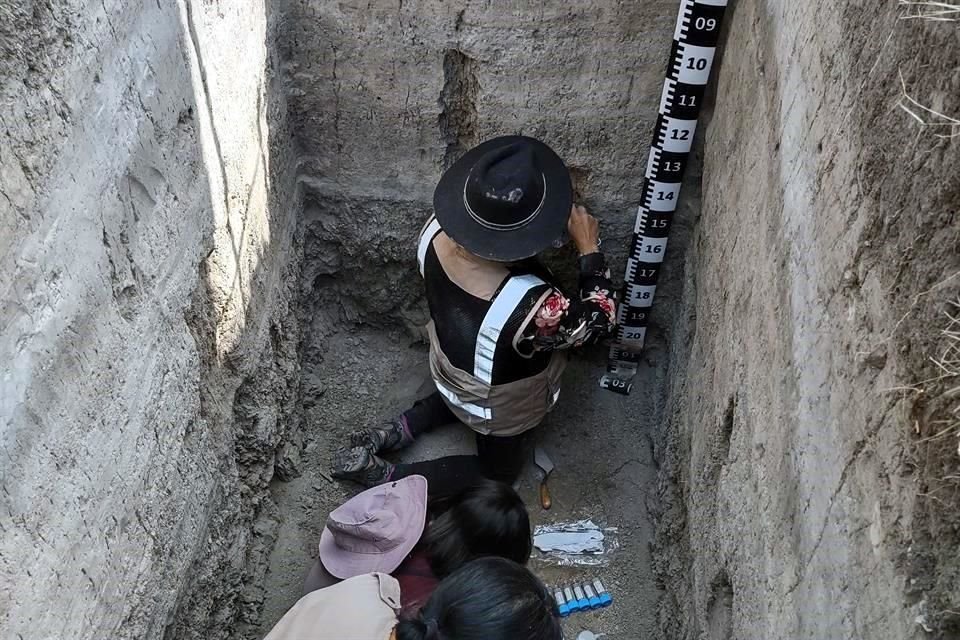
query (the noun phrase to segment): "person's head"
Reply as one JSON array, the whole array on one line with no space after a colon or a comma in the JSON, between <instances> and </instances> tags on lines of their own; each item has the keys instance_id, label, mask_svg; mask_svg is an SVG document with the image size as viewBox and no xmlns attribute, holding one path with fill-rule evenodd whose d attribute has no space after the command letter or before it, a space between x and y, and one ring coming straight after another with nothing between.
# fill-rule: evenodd
<instances>
[{"instance_id":1,"label":"person's head","mask_svg":"<svg viewBox=\"0 0 960 640\"><path fill-rule=\"evenodd\" d=\"M401 620L396 627L396 640L561 640L562 634L557 606L550 593L537 577L524 567L506 559L493 557L479 559L465 565L444 579L415 617Z\"/></svg>"},{"instance_id":2,"label":"person's head","mask_svg":"<svg viewBox=\"0 0 960 640\"><path fill-rule=\"evenodd\" d=\"M430 521L420 542L420 548L426 553L435 576L442 577L451 573L471 560L487 556L500 556L521 564L526 564L532 551L532 543L528 513L522 499L509 485L491 480L483 480L454 496L444 504L445 510Z\"/></svg>"},{"instance_id":3,"label":"person's head","mask_svg":"<svg viewBox=\"0 0 960 640\"><path fill-rule=\"evenodd\" d=\"M573 194L570 174L560 157L547 144L533 138L522 136L503 136L483 142L467 152L448 169L441 178L434 193L434 209L436 218L446 235L473 255L499 262L515 262L531 257L552 246L563 237L571 209Z\"/></svg>"}]
</instances>

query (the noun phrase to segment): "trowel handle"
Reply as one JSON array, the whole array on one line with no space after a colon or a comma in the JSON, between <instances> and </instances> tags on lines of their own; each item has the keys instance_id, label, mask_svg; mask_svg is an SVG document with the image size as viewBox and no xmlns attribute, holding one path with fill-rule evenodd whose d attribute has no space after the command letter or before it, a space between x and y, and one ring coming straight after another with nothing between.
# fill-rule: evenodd
<instances>
[{"instance_id":1,"label":"trowel handle","mask_svg":"<svg viewBox=\"0 0 960 640\"><path fill-rule=\"evenodd\" d=\"M552 505L552 501L547 484L546 483L546 478L541 481L539 488L539 496L541 507L545 510L549 510Z\"/></svg>"}]
</instances>

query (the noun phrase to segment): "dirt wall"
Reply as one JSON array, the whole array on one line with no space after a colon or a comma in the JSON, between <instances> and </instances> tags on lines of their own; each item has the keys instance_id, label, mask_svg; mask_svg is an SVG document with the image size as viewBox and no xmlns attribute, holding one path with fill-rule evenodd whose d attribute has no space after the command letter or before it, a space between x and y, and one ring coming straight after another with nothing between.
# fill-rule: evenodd
<instances>
[{"instance_id":1,"label":"dirt wall","mask_svg":"<svg viewBox=\"0 0 960 640\"><path fill-rule=\"evenodd\" d=\"M280 571L301 566L313 553L316 524L347 492L318 479L335 441L358 423L398 409L419 387L411 374L382 399L361 355L388 351L376 372L386 385L424 354L398 331L422 321L412 247L440 173L461 151L492 135L519 132L544 138L569 162L579 194L602 220L604 247L616 269L628 244L676 11L676 0L568 2L274 2L60 3L19 1L0 8L0 522L0 636L15 638L256 638L297 597L298 577L266 574L271 548ZM930 9L849 0L838 4L740 0L732 5L712 110L704 114L703 172L692 162L658 293L639 390L632 400L594 396L602 354L572 366L569 426L550 433L603 439L588 454L554 440L569 475L556 478L558 505L573 512L584 507L570 472L590 462L591 514L608 508L624 529L624 563L613 572L621 609L604 623L626 639L648 634L655 614L666 638L954 638L958 632L956 408L949 311L960 287L957 233L957 128L933 113L960 114L959 33L952 24L908 16ZM309 476L278 488L299 473L301 405L307 413ZM650 511L658 533L649 557Z\"/></svg>"},{"instance_id":2,"label":"dirt wall","mask_svg":"<svg viewBox=\"0 0 960 640\"><path fill-rule=\"evenodd\" d=\"M637 3L603 0L588 3L546 2L542 3L420 0L393 2L287 0L282 6L284 38L281 49L289 84L290 118L297 132L305 183L320 200L336 200L338 208L350 207L348 219L377 221L362 241L376 248L371 232L398 227L407 248L432 206L432 193L442 169L464 150L494 135L521 133L542 137L559 152L572 168L580 193L604 221L604 239L615 254L626 246L641 185L637 181L644 158L639 157L649 141L663 80L663 71L676 14L676 4L668 0Z\"/></svg>"},{"instance_id":3,"label":"dirt wall","mask_svg":"<svg viewBox=\"0 0 960 640\"><path fill-rule=\"evenodd\" d=\"M304 264L302 298L309 310L303 321L312 337L324 336L336 327L361 322L382 326L404 324L412 335L425 321L420 280L415 274L415 236L432 209L432 192L444 168L465 150L492 136L520 133L540 137L554 147L571 169L577 194L601 221L603 246L614 270L622 270L632 232L643 172L676 16L676 4L669 0L638 3L604 0L589 3L545 2L540 3L419 0L399 2L325 2L321 0L288 0L281 4L282 30L279 53L285 70L291 125L296 133L301 181L309 201L304 217ZM676 235L677 259L697 195L694 176L686 191ZM561 253L550 260L557 271L575 283L571 254ZM305 342L304 362L320 363L326 348L319 340ZM669 286L679 273L675 270L665 276L664 301L680 286ZM306 389L307 403L327 385L312 380ZM671 314L663 314L660 321L671 323Z\"/></svg>"},{"instance_id":4,"label":"dirt wall","mask_svg":"<svg viewBox=\"0 0 960 640\"><path fill-rule=\"evenodd\" d=\"M273 26L263 3L226 4L202 2L125 3L15 2L0 9L0 355L0 505L0 633L5 639L227 637L238 611L256 605L256 592L244 592L245 583L259 583L250 560L268 546L272 523L266 489L274 476L296 472L279 445L295 421L292 391L297 385L297 326L290 308L297 267L293 255L297 201L282 92L274 87Z\"/></svg>"},{"instance_id":5,"label":"dirt wall","mask_svg":"<svg viewBox=\"0 0 960 640\"><path fill-rule=\"evenodd\" d=\"M942 358L949 341L942 333L960 286L958 247L958 157L957 127L923 125L900 107L905 105L926 122L945 122L916 104L953 116L960 112L960 34L953 23L903 17L932 9L860 2L828 3L736 2L717 82L715 112L706 134L702 213L687 255L689 324L673 342L671 418L661 444L661 512L658 531L658 571L670 595L662 622L667 638L951 638L960 635L958 612L956 399L942 395L956 380L932 361Z\"/></svg>"}]
</instances>

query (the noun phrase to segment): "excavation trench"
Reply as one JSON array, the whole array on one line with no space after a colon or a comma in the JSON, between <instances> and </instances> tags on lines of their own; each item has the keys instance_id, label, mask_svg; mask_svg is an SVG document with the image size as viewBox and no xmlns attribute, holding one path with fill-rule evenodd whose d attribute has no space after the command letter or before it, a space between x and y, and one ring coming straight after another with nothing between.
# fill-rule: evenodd
<instances>
[{"instance_id":1,"label":"excavation trench","mask_svg":"<svg viewBox=\"0 0 960 640\"><path fill-rule=\"evenodd\" d=\"M352 429L394 415L430 389L421 328L426 319L413 248L439 175L462 151L491 136L521 133L545 139L568 163L578 195L601 220L604 250L617 278L624 265L676 17L677 1L521 2L446 1L100 2L13 2L0 21L0 537L0 636L21 639L259 639L297 598L327 512L355 489L323 478L332 451ZM530 566L549 583L599 572L617 600L611 609L568 619L568 636L586 627L610 639L867 638L874 640L953 638L960 634L957 408L958 209L960 52L955 23L929 14L938 3L806 3L731 1L723 38L670 238L640 372L629 398L604 392L596 384L606 356L600 348L581 351L569 366L559 404L536 435L555 461L552 511L538 509L532 467L518 485L536 522L589 518L614 529L618 545L600 568L558 567L538 557ZM473 450L469 432L452 427L418 442L402 460ZM573 287L573 257L561 252L547 257L559 277Z\"/></svg>"},{"instance_id":2,"label":"excavation trench","mask_svg":"<svg viewBox=\"0 0 960 640\"><path fill-rule=\"evenodd\" d=\"M302 594L304 574L317 555L317 542L327 514L357 489L327 480L333 450L345 442L351 430L392 417L432 391L423 336L423 288L414 266L413 244L398 244L393 252L389 229L347 222L352 218L370 220L403 210L405 220L424 220L428 205L384 201L345 202L342 198L307 195L304 213L304 261L301 293L302 343L301 391L304 453L297 478L272 484L271 493L280 525L262 586L263 612L260 622L245 631L250 638L262 636ZM656 510L656 469L653 437L663 409L667 360L662 333L658 330L636 382L637 391L628 398L599 390L597 382L604 365L605 351L599 348L579 354L568 369L561 401L536 434L537 443L550 452L557 467L551 479L554 507L548 512L540 509L537 498L538 473L531 459L519 482L519 491L530 507L534 524L570 522L588 518L609 529L614 548L594 566L561 566L539 553L531 565L546 582L556 583L601 576L624 605L601 614L583 614L565 623L571 636L586 628L615 637L629 637L634 629L654 628L659 591L654 580L650 554ZM427 435L395 460L414 461L476 451L471 431L465 426L453 426ZM559 265L574 259L566 253L552 257Z\"/></svg>"}]
</instances>

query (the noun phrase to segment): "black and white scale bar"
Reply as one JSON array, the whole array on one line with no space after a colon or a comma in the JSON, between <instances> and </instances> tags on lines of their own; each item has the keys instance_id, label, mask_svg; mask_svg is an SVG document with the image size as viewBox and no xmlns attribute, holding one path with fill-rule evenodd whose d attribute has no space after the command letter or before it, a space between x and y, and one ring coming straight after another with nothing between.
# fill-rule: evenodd
<instances>
[{"instance_id":1,"label":"black and white scale bar","mask_svg":"<svg viewBox=\"0 0 960 640\"><path fill-rule=\"evenodd\" d=\"M681 0L676 26L643 183L641 201L637 214L618 313L618 327L615 342L610 351L607 372L601 379L600 387L629 395L640 357L674 212L677 205L704 95L714 60L727 0Z\"/></svg>"}]
</instances>

